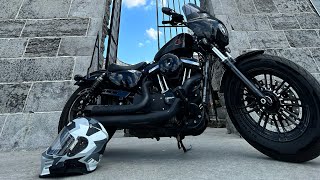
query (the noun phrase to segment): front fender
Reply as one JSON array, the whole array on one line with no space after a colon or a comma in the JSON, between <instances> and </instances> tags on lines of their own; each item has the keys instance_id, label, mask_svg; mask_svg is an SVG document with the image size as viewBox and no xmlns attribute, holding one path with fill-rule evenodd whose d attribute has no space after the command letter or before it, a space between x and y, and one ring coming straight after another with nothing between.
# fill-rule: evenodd
<instances>
[{"instance_id":1,"label":"front fender","mask_svg":"<svg viewBox=\"0 0 320 180\"><path fill-rule=\"evenodd\" d=\"M253 50L255 51L251 51L243 54L239 56L235 59L235 66L237 66L237 62L238 63L245 59L253 57L259 55L264 54L264 50ZM231 75L232 71L230 70L226 70L221 80L220 90L221 94L224 90L225 86L225 82L226 82L228 77Z\"/></svg>"}]
</instances>

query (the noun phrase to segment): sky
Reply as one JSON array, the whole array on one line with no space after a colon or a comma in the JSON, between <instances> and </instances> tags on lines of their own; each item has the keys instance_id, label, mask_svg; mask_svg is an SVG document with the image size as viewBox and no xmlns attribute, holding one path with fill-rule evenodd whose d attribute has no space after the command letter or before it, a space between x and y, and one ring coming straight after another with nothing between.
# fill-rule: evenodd
<instances>
[{"instance_id":1,"label":"sky","mask_svg":"<svg viewBox=\"0 0 320 180\"><path fill-rule=\"evenodd\" d=\"M157 44L156 4L155 0L123 0L121 19L120 28L119 41L118 54L118 58L122 61L131 64L137 63L145 61L151 62L156 53L158 49Z\"/></svg>"},{"instance_id":2,"label":"sky","mask_svg":"<svg viewBox=\"0 0 320 180\"><path fill-rule=\"evenodd\" d=\"M152 62L154 57L158 50L157 28L156 5L156 0L123 0L122 10L121 14L121 18L118 51L118 59L124 62L129 64L133 64L138 63L144 61L148 62ZM177 2L173 5L174 1L162 0L158 0L159 6L159 25L161 25L162 20L169 20L169 17L167 16L162 17L161 8L162 6L167 7L167 6L171 7L175 6L177 11L182 14L181 7ZM177 30L177 32L174 28L172 36L170 36L167 27L166 30L162 29L159 30L160 40L160 44L161 46L165 43L164 40L168 41L170 39L175 36L175 34L188 31L186 29L182 30L182 28ZM185 1L181 1L182 4ZM199 3L199 0L196 1Z\"/></svg>"}]
</instances>

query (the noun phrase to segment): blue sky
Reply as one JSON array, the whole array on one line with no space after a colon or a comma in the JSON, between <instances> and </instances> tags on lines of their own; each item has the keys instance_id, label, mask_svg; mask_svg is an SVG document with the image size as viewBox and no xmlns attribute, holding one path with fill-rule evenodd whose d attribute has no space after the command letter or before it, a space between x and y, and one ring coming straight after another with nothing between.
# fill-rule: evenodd
<instances>
[{"instance_id":1,"label":"blue sky","mask_svg":"<svg viewBox=\"0 0 320 180\"><path fill-rule=\"evenodd\" d=\"M123 0L123 4L121 17L120 32L119 42L118 57L122 61L131 64L137 63L143 61L147 61L151 62L158 49L157 46L157 38L156 11L156 5L154 0Z\"/></svg>"},{"instance_id":2,"label":"blue sky","mask_svg":"<svg viewBox=\"0 0 320 180\"><path fill-rule=\"evenodd\" d=\"M158 50L157 31L156 6L156 0L123 0L119 38L118 57L121 61L131 64L137 63L143 61L151 62ZM158 0L159 4L159 16L161 19L159 20L160 26L162 21L163 20L169 20L169 16L165 16L162 20L161 6L168 6L172 8L174 6L178 13L182 13L181 9L182 5L180 7L177 1L174 5L173 1L163 0ZM168 29L166 28L159 31L161 39L160 45L162 46L165 42L164 43L164 39L167 41L173 37L177 33L186 32L186 29L182 30L183 29L173 29L173 34L169 35ZM199 3L199 0L196 1ZM181 1L182 4L184 1Z\"/></svg>"}]
</instances>

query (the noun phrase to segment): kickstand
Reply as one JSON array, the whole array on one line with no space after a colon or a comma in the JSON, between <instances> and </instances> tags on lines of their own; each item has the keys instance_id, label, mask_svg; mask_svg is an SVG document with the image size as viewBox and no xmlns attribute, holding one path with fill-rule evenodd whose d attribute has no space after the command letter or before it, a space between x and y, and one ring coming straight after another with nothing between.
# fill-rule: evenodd
<instances>
[{"instance_id":1,"label":"kickstand","mask_svg":"<svg viewBox=\"0 0 320 180\"><path fill-rule=\"evenodd\" d=\"M177 140L178 148L181 149L182 148L184 152L185 153L191 150L192 148L191 144L188 149L186 148L185 147L183 143L181 137L180 139L180 135L177 136Z\"/></svg>"}]
</instances>

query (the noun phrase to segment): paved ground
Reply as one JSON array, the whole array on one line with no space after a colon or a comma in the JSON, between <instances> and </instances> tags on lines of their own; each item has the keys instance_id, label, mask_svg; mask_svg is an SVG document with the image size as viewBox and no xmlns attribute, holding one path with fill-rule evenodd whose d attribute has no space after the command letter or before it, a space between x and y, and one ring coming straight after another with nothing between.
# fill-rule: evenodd
<instances>
[{"instance_id":1,"label":"paved ground","mask_svg":"<svg viewBox=\"0 0 320 180\"><path fill-rule=\"evenodd\" d=\"M185 144L191 143L193 147L191 151L185 154L177 149L176 143L175 139L164 138L159 142L150 139L140 140L136 138L122 138L118 135L109 143L105 155L96 171L88 175L65 178L66 179L127 179L162 179L166 180L179 179L274 179L320 179L320 158L303 164L294 164L275 161L268 158L254 149L242 139L233 135L225 135L226 129L208 129L202 136L196 137L190 137L186 139ZM0 153L0 179L37 179L40 167L40 155L41 151L35 151L31 152L18 152Z\"/></svg>"}]
</instances>

